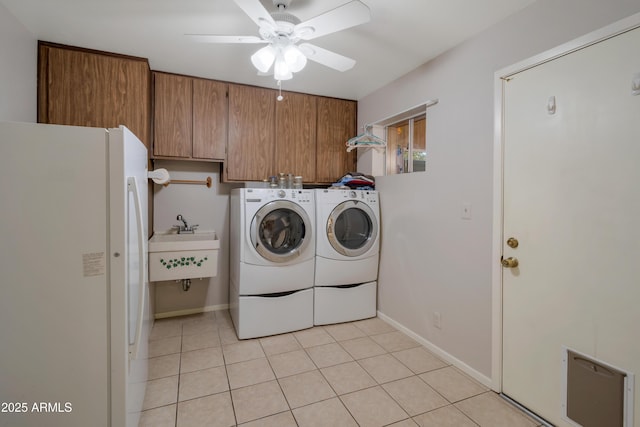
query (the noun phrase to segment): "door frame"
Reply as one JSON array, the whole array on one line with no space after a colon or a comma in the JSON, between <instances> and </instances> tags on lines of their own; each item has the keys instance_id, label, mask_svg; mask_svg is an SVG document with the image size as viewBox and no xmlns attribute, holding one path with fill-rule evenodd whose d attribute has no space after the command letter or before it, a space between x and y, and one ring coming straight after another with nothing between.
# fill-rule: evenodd
<instances>
[{"instance_id":1,"label":"door frame","mask_svg":"<svg viewBox=\"0 0 640 427\"><path fill-rule=\"evenodd\" d=\"M492 244L492 347L492 358L491 388L497 392L502 392L502 346L503 342L502 315L503 298L502 289L502 276L503 268L499 262L502 255L503 237L503 166L504 130L503 116L504 82L514 75L518 73L569 54L620 34L640 27L640 13L637 13L549 50L504 68L494 73L494 132L493 155L493 221Z\"/></svg>"}]
</instances>

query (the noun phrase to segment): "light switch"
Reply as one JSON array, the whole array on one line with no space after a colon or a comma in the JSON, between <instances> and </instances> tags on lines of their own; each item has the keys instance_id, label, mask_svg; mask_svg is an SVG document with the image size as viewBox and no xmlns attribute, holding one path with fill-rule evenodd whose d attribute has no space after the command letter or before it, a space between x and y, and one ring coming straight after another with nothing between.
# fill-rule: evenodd
<instances>
[{"instance_id":1,"label":"light switch","mask_svg":"<svg viewBox=\"0 0 640 427\"><path fill-rule=\"evenodd\" d=\"M472 213L471 204L469 203L463 203L461 207L461 219L467 220L471 220L472 218Z\"/></svg>"}]
</instances>

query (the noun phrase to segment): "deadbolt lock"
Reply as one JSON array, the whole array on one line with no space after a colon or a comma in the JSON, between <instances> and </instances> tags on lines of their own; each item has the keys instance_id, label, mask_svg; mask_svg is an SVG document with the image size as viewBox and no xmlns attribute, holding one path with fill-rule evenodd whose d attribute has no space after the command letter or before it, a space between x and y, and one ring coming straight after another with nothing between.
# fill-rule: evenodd
<instances>
[{"instance_id":1,"label":"deadbolt lock","mask_svg":"<svg viewBox=\"0 0 640 427\"><path fill-rule=\"evenodd\" d=\"M503 258L501 261L502 266L506 268L514 268L518 267L519 263L517 258L509 257L507 258Z\"/></svg>"},{"instance_id":2,"label":"deadbolt lock","mask_svg":"<svg viewBox=\"0 0 640 427\"><path fill-rule=\"evenodd\" d=\"M518 240L515 238L512 237L507 240L507 245L511 248L517 248L519 244Z\"/></svg>"}]
</instances>

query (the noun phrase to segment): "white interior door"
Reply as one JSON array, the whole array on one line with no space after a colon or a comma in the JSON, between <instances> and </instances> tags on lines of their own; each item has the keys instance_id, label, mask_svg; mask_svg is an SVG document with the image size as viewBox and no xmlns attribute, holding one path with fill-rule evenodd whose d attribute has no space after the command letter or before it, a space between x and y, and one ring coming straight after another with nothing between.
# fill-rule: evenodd
<instances>
[{"instance_id":1,"label":"white interior door","mask_svg":"<svg viewBox=\"0 0 640 427\"><path fill-rule=\"evenodd\" d=\"M518 259L519 266L503 269L503 393L558 426L570 425L562 416L562 345L626 370L640 374L640 190L640 96L632 96L632 78L640 69L640 29L636 29L517 74L504 83L504 232L503 257ZM639 390L635 385L635 427L640 426ZM506 244L510 237L519 240L516 249ZM550 97L555 97L555 114L549 112Z\"/></svg>"}]
</instances>

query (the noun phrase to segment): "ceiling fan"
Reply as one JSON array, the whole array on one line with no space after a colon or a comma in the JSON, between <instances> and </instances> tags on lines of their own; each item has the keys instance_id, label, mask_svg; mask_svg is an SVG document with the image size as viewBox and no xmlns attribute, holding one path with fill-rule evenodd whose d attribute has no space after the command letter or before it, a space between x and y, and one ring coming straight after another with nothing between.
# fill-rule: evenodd
<instances>
[{"instance_id":1,"label":"ceiling fan","mask_svg":"<svg viewBox=\"0 0 640 427\"><path fill-rule=\"evenodd\" d=\"M329 11L303 22L294 15L286 11L292 0L272 0L277 11L269 13L258 0L233 0L259 27L259 36L244 36L192 34L186 35L197 41L209 43L241 43L268 44L251 55L252 64L262 73L267 73L273 68L274 78L278 81L291 79L294 73L304 69L308 59L339 71L347 71L355 65L356 61L352 59L309 43L298 43L302 41L307 41L365 23L370 20L370 9L359 0L353 0Z\"/></svg>"}]
</instances>

